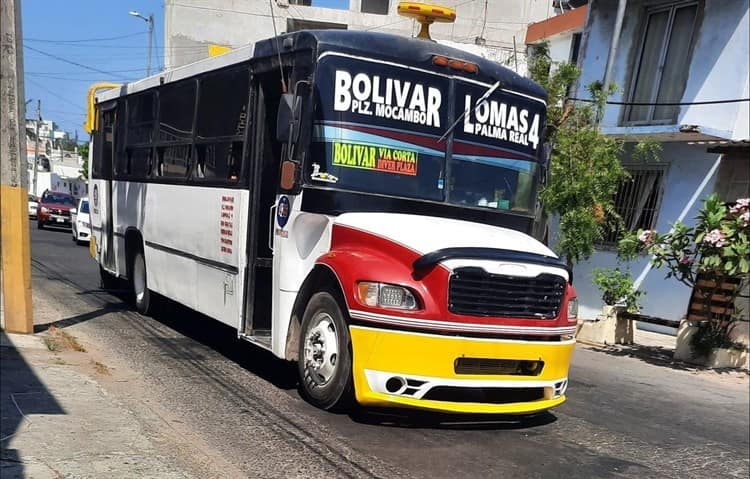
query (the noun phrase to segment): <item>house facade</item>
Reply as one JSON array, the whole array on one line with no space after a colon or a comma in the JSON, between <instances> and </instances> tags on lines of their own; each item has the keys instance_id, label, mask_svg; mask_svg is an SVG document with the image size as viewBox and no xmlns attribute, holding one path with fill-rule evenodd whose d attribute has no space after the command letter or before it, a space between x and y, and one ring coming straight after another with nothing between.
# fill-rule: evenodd
<instances>
[{"instance_id":1,"label":"house facade","mask_svg":"<svg viewBox=\"0 0 750 479\"><path fill-rule=\"evenodd\" d=\"M578 61L582 75L574 96L587 98L586 84L604 79L606 72L619 89L610 99L601 122L603 133L626 140L622 162L632 176L619 187L615 207L629 229L654 229L665 233L676 220L692 223L704 197L715 192L727 202L750 196L750 157L745 140L750 138L749 118L750 0L592 0L588 5ZM692 290L672 279L665 279L665 271L651 270L648 257L644 256L630 265L632 274L644 295L642 314L677 321L685 316ZM592 271L597 268L618 266L614 248L617 238L614 234L607 237L590 259L576 266L577 290L581 304L581 317L592 319L601 311L600 293L592 283ZM662 146L658 161L644 163L633 160L632 154L633 143L641 140L656 141Z\"/></svg>"}]
</instances>

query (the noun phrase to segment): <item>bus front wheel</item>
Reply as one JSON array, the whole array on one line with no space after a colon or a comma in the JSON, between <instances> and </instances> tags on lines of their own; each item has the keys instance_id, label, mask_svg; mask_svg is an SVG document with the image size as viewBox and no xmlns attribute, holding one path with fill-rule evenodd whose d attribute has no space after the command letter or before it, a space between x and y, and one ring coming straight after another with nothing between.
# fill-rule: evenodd
<instances>
[{"instance_id":1,"label":"bus front wheel","mask_svg":"<svg viewBox=\"0 0 750 479\"><path fill-rule=\"evenodd\" d=\"M348 327L338 301L328 292L318 292L312 296L305 310L301 327L298 367L301 395L314 405L324 410L342 410L351 405L353 397L351 342Z\"/></svg>"},{"instance_id":2,"label":"bus front wheel","mask_svg":"<svg viewBox=\"0 0 750 479\"><path fill-rule=\"evenodd\" d=\"M130 277L131 292L133 296L133 300L137 311L144 315L148 315L150 308L150 293L147 284L147 274L144 255L142 250L136 251L131 260Z\"/></svg>"}]
</instances>

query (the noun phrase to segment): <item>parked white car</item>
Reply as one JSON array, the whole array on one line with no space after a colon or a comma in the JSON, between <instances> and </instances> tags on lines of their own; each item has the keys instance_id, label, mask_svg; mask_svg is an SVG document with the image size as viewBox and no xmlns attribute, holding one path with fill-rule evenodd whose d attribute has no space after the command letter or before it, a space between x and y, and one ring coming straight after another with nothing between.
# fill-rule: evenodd
<instances>
[{"instance_id":1,"label":"parked white car","mask_svg":"<svg viewBox=\"0 0 750 479\"><path fill-rule=\"evenodd\" d=\"M72 238L77 244L89 243L91 232L90 227L89 204L88 198L81 198L78 203L77 208L71 211Z\"/></svg>"},{"instance_id":2,"label":"parked white car","mask_svg":"<svg viewBox=\"0 0 750 479\"><path fill-rule=\"evenodd\" d=\"M38 201L35 195L29 194L28 197L28 211L29 217L36 219L37 218L38 208Z\"/></svg>"}]
</instances>

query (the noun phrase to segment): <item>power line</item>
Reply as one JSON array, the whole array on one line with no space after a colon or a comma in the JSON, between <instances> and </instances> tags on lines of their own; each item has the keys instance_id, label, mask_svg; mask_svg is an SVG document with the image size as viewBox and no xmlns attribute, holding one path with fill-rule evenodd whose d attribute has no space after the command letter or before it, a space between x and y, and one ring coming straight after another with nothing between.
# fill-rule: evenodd
<instances>
[{"instance_id":1,"label":"power line","mask_svg":"<svg viewBox=\"0 0 750 479\"><path fill-rule=\"evenodd\" d=\"M25 74L38 75L90 75L90 73L86 72L73 71L51 72L27 71L26 70ZM134 69L116 70L111 70L110 73L130 73L143 71L143 68Z\"/></svg>"},{"instance_id":2,"label":"power line","mask_svg":"<svg viewBox=\"0 0 750 479\"><path fill-rule=\"evenodd\" d=\"M76 47L81 48L95 48L100 49L100 48L119 49L143 49L143 46L125 45L96 45L92 47L92 45L70 44L72 45L64 45L68 48ZM179 49L193 49L204 48L204 46L174 46L170 47L160 47L158 48L164 50ZM153 48L156 49L156 47Z\"/></svg>"},{"instance_id":3,"label":"power line","mask_svg":"<svg viewBox=\"0 0 750 479\"><path fill-rule=\"evenodd\" d=\"M84 113L79 113L61 110L47 109L45 109L46 112L57 113L57 114L68 115L84 116L85 118L86 114Z\"/></svg>"},{"instance_id":4,"label":"power line","mask_svg":"<svg viewBox=\"0 0 750 479\"><path fill-rule=\"evenodd\" d=\"M724 104L743 102L749 102L750 98L738 98L736 99L713 100L690 102L630 102L608 101L604 103L612 105L637 106L684 106L701 105ZM595 101L591 99L579 98L568 98L568 100L585 102L590 103L594 103Z\"/></svg>"},{"instance_id":5,"label":"power line","mask_svg":"<svg viewBox=\"0 0 750 479\"><path fill-rule=\"evenodd\" d=\"M195 5L184 4L175 2L172 2L172 5L195 9L213 11L218 12L235 13L253 16L257 16L271 18L272 15L259 12L254 12L244 11L229 9L210 7Z\"/></svg>"},{"instance_id":6,"label":"power line","mask_svg":"<svg viewBox=\"0 0 750 479\"><path fill-rule=\"evenodd\" d=\"M27 79L27 81L35 85L39 88L43 90L62 101L71 105L77 108L82 112L85 112L85 109L81 105L71 101L63 97L36 81L32 79Z\"/></svg>"},{"instance_id":7,"label":"power line","mask_svg":"<svg viewBox=\"0 0 750 479\"><path fill-rule=\"evenodd\" d=\"M121 75L113 74L102 70L69 60L47 52L42 51L24 44L24 47L30 50L49 57L51 58L89 70L99 73L105 74L105 75L118 77L124 79Z\"/></svg>"},{"instance_id":8,"label":"power line","mask_svg":"<svg viewBox=\"0 0 750 479\"><path fill-rule=\"evenodd\" d=\"M98 41L105 41L116 40L133 37L145 34L147 32L141 31L133 33L114 37L100 38L79 39L73 40L51 39L27 38L29 37L24 38L24 41L30 41L48 43L84 43Z\"/></svg>"},{"instance_id":9,"label":"power line","mask_svg":"<svg viewBox=\"0 0 750 479\"><path fill-rule=\"evenodd\" d=\"M102 77L84 78L77 78L61 76L27 73L27 75L41 79L50 79L68 81L74 81L90 83L102 80ZM130 79L125 79L122 81L130 82L136 80ZM143 71L143 69L140 70Z\"/></svg>"}]
</instances>

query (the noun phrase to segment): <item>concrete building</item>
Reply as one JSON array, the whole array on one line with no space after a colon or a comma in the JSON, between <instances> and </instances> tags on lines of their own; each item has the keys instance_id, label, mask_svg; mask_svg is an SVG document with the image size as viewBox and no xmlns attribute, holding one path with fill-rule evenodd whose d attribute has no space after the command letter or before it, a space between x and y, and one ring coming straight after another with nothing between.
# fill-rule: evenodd
<instances>
[{"instance_id":1,"label":"concrete building","mask_svg":"<svg viewBox=\"0 0 750 479\"><path fill-rule=\"evenodd\" d=\"M621 160L633 177L621 186L616 197L616 207L629 229L654 229L665 233L678 218L691 223L701 205L700 199L714 192L728 202L750 195L750 158L745 140L750 139L749 116L750 1L744 0L652 1L642 0L592 0L589 4L578 63L583 72L575 96L587 97L585 85L604 78L611 47L615 53L611 60L611 79L622 88L609 100L628 104L608 104L600 127L606 134L632 141L647 139L661 142L660 161L647 164L636 163L627 152ZM649 258L644 256L631 267L645 294L642 314L677 321L685 316L692 291L674 280L665 278L665 271L648 269ZM576 286L581 302L581 317L593 318L601 309L600 293L591 282L592 268L617 265L613 247L616 237L610 236L589 261L576 265ZM618 4L625 7L619 36L615 36Z\"/></svg>"},{"instance_id":2,"label":"concrete building","mask_svg":"<svg viewBox=\"0 0 750 479\"><path fill-rule=\"evenodd\" d=\"M262 0L165 0L165 67L169 69L199 60L208 56L208 46L212 44L237 47L271 37L276 33L318 28L335 28L378 31L407 36L416 35L419 26L413 21L396 14L398 0L347 0L341 0L342 8L327 8L319 6L318 0L276 0L269 2ZM513 69L518 58L523 56L523 44L527 25L555 14L552 0L450 0L442 3L457 10L457 21L452 24L436 24L431 27L432 38L458 44L483 46L488 58L498 58ZM514 55L514 39L518 53Z\"/></svg>"},{"instance_id":3,"label":"concrete building","mask_svg":"<svg viewBox=\"0 0 750 479\"><path fill-rule=\"evenodd\" d=\"M544 20L529 25L526 32L525 43L528 48L546 42L549 47L549 55L553 62L564 62L577 63L579 58L581 40L589 7L585 3L577 8L561 11L556 15Z\"/></svg>"}]
</instances>

